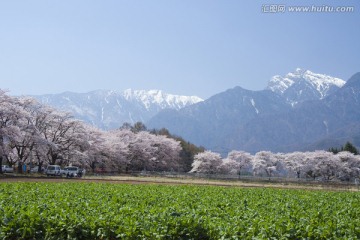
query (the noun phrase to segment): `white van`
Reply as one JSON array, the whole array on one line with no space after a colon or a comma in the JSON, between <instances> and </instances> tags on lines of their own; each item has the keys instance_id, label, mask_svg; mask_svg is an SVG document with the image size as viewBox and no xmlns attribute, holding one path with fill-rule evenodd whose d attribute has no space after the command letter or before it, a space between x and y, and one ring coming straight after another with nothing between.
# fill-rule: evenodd
<instances>
[{"instance_id":1,"label":"white van","mask_svg":"<svg viewBox=\"0 0 360 240\"><path fill-rule=\"evenodd\" d=\"M58 165L49 165L46 170L45 173L48 176L61 176L61 167Z\"/></svg>"},{"instance_id":2,"label":"white van","mask_svg":"<svg viewBox=\"0 0 360 240\"><path fill-rule=\"evenodd\" d=\"M5 173L13 173L14 171L13 167L11 167L7 165L2 165L2 172Z\"/></svg>"},{"instance_id":3,"label":"white van","mask_svg":"<svg viewBox=\"0 0 360 240\"><path fill-rule=\"evenodd\" d=\"M82 177L80 176L80 172L81 172L79 167L73 166L67 166L67 168L66 166L62 172L63 175L66 175L66 177Z\"/></svg>"}]
</instances>

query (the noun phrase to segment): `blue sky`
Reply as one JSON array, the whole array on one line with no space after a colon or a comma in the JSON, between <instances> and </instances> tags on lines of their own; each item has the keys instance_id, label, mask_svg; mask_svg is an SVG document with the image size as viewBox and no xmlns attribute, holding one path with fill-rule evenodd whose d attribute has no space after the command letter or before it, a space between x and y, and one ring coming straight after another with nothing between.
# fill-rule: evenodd
<instances>
[{"instance_id":1,"label":"blue sky","mask_svg":"<svg viewBox=\"0 0 360 240\"><path fill-rule=\"evenodd\" d=\"M230 88L237 86L252 90L264 89L271 76L278 74L283 75L300 67L319 73L324 73L347 80L352 75L360 70L360 3L356 1L314 1L219 0L140 0L99 0L23 1L0 1L0 88L10 90L11 95L57 93L66 91L85 92L99 89L123 90L128 88L137 89L160 89L173 94L194 95L206 98ZM346 13L264 13L261 8L271 3L292 6L354 6L354 12Z\"/></svg>"}]
</instances>

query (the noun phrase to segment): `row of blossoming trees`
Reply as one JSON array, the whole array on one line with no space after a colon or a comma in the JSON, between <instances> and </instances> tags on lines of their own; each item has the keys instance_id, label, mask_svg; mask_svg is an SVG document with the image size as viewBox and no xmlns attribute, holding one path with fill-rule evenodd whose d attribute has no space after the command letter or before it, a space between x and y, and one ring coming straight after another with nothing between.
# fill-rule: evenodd
<instances>
[{"instance_id":1,"label":"row of blossoming trees","mask_svg":"<svg viewBox=\"0 0 360 240\"><path fill-rule=\"evenodd\" d=\"M41 166L57 164L63 166L72 164L94 170L99 167L105 169L120 172L144 170L169 171L184 171L186 168L180 156L182 149L180 142L162 135L151 134L146 131L133 131L129 129L120 129L109 131L102 131L73 118L69 113L63 112L42 104L30 98L11 97L0 89L0 165L6 163L16 167L21 172L21 165L26 164Z\"/></svg>"},{"instance_id":2,"label":"row of blossoming trees","mask_svg":"<svg viewBox=\"0 0 360 240\"><path fill-rule=\"evenodd\" d=\"M283 177L320 179L325 180L330 180L337 179L347 181L358 179L360 175L360 156L346 151L340 152L336 154L326 151L282 153L274 153L267 151L262 151L252 155L249 153L241 151L231 151L225 159L221 158L220 154L209 151L205 151L196 155L193 163L191 172L211 174L215 173L224 174L244 174L267 177Z\"/></svg>"},{"instance_id":3,"label":"row of blossoming trees","mask_svg":"<svg viewBox=\"0 0 360 240\"><path fill-rule=\"evenodd\" d=\"M297 152L284 154L262 151L253 155L240 151L231 151L224 160L219 154L209 151L202 152L195 155L192 165L192 153L201 151L183 141L172 139L167 131L153 131L153 134L145 130L144 126L140 124L135 124L133 129L129 126L110 131L102 131L75 119L69 114L39 103L33 99L12 97L0 90L0 166L5 162L13 166L17 166L20 172L22 164L30 164L40 166L57 164L63 166L72 164L94 170L98 168L119 172L138 171L146 170L151 171L175 171L182 172L186 171L204 173L247 174L271 177L276 176L299 178L303 177L315 179L320 178L328 180L336 178L343 180L350 180L359 178L360 170L360 157L345 151L336 154L324 151L308 152Z\"/></svg>"}]
</instances>

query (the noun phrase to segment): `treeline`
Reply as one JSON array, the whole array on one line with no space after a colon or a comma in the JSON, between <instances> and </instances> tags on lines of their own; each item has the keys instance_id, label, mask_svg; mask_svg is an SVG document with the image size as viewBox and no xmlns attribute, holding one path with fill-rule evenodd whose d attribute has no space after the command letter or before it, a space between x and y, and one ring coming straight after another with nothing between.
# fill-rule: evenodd
<instances>
[{"instance_id":1,"label":"treeline","mask_svg":"<svg viewBox=\"0 0 360 240\"><path fill-rule=\"evenodd\" d=\"M5 162L12 166L18 166L18 171L22 171L22 164L38 165L40 170L43 165L74 165L83 167L93 171L97 170L123 172L147 170L152 171L190 171L194 155L205 150L172 135L166 129L147 131L145 126L140 122L133 125L127 124L117 130L103 131L74 118L69 113L63 112L42 104L31 98L24 98L12 97L0 90L0 166Z\"/></svg>"},{"instance_id":2,"label":"treeline","mask_svg":"<svg viewBox=\"0 0 360 240\"><path fill-rule=\"evenodd\" d=\"M354 155L358 155L359 153L359 152L355 146L351 143L347 141L345 145L340 147L340 148L333 147L329 149L329 152L331 152L335 154L336 154L343 151L347 151L354 154Z\"/></svg>"},{"instance_id":3,"label":"treeline","mask_svg":"<svg viewBox=\"0 0 360 240\"><path fill-rule=\"evenodd\" d=\"M205 151L196 155L193 163L191 172L197 173L216 174L228 174L249 175L267 177L309 178L311 179L351 181L359 180L360 174L360 156L347 151L341 151L336 154L328 151L300 152L284 153L274 153L267 151L262 151L252 155L249 153L241 151L231 151L226 158L221 158L220 154L209 151Z\"/></svg>"}]
</instances>

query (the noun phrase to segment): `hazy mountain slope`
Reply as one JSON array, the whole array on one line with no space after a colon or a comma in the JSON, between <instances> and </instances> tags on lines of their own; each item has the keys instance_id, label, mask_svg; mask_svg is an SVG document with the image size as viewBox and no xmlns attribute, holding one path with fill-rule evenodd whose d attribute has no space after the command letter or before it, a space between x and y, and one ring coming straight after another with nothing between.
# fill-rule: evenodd
<instances>
[{"instance_id":1,"label":"hazy mountain slope","mask_svg":"<svg viewBox=\"0 0 360 240\"><path fill-rule=\"evenodd\" d=\"M354 124L349 124L338 129L332 133L319 140L314 142L309 145L303 147L303 149L308 150L324 149L328 149L332 147L340 148L342 146L348 141L349 141L356 146L360 147L360 123L352 123Z\"/></svg>"},{"instance_id":2,"label":"hazy mountain slope","mask_svg":"<svg viewBox=\"0 0 360 240\"><path fill-rule=\"evenodd\" d=\"M258 91L254 91L246 90L240 87L236 87L216 95L202 102L184 108L178 111L165 111L161 112L146 123L151 128L167 127L173 133L178 134L192 142L220 152L224 152L229 150L229 143L233 141L230 136L240 126L254 119L271 114L274 112L283 112L291 107L278 95L268 90Z\"/></svg>"},{"instance_id":3,"label":"hazy mountain slope","mask_svg":"<svg viewBox=\"0 0 360 240\"><path fill-rule=\"evenodd\" d=\"M336 117L341 120L339 122L339 127L328 135L324 137L318 141L307 147L313 149L319 147L325 149L335 146L335 147L342 146L346 141L350 141L357 146L360 146L360 73L357 73L350 78L343 87L336 92L325 99L324 100L325 104L332 109L332 114L338 116Z\"/></svg>"}]
</instances>

